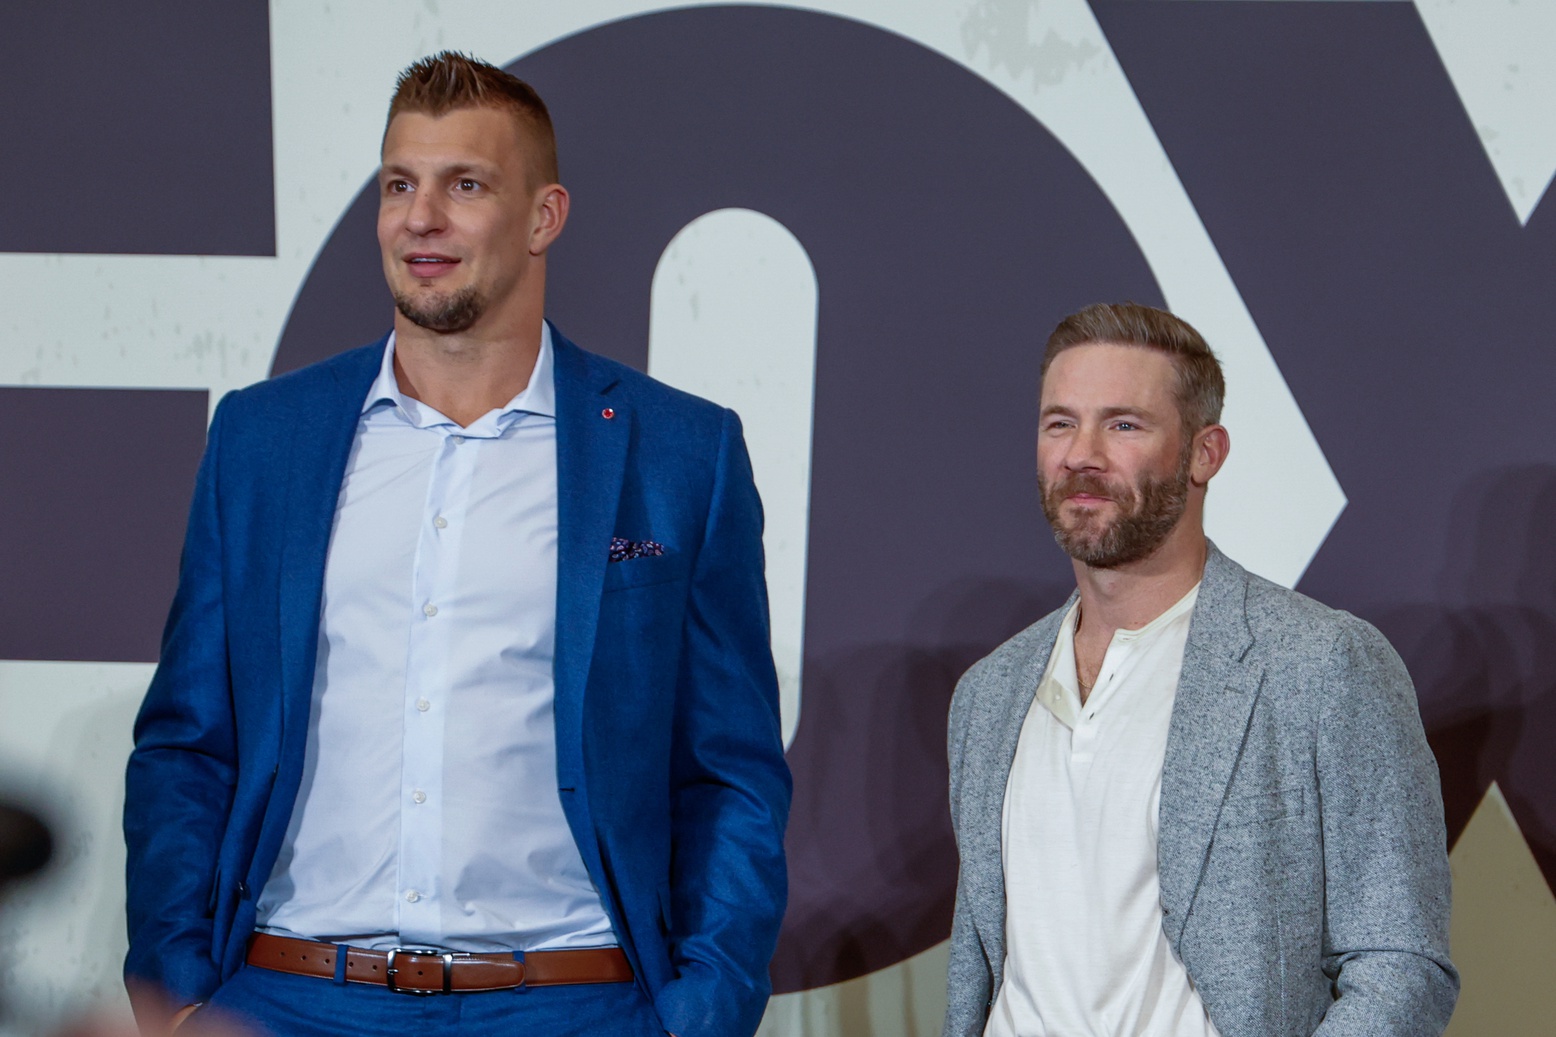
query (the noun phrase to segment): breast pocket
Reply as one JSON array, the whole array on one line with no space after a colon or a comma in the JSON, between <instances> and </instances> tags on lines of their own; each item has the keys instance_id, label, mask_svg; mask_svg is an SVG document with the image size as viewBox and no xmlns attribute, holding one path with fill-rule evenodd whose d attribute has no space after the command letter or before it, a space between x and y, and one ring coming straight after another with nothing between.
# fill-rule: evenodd
<instances>
[{"instance_id":1,"label":"breast pocket","mask_svg":"<svg viewBox=\"0 0 1556 1037\"><path fill-rule=\"evenodd\" d=\"M658 584L685 579L687 575L686 558L680 553L668 551L664 554L656 556L645 556L609 563L606 568L604 591L608 592Z\"/></svg>"},{"instance_id":2,"label":"breast pocket","mask_svg":"<svg viewBox=\"0 0 1556 1037\"><path fill-rule=\"evenodd\" d=\"M1223 830L1271 823L1288 818L1301 816L1304 811L1304 790L1300 785L1271 791L1240 795L1229 798L1223 808L1218 828Z\"/></svg>"}]
</instances>

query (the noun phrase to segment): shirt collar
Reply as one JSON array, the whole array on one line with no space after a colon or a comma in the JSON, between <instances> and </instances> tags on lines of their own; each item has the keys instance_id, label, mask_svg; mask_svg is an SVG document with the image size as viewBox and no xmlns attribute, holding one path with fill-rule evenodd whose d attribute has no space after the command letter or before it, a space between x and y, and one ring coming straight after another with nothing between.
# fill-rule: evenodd
<instances>
[{"instance_id":1,"label":"shirt collar","mask_svg":"<svg viewBox=\"0 0 1556 1037\"><path fill-rule=\"evenodd\" d=\"M391 332L384 350L379 372L370 387L360 411L364 414L382 405L398 408L414 425L429 426L452 422L432 408L403 394L399 387L393 364L396 346L396 334ZM499 421L515 413L526 413L555 418L555 394L552 332L549 322L543 320L540 348L528 386L497 411Z\"/></svg>"},{"instance_id":2,"label":"shirt collar","mask_svg":"<svg viewBox=\"0 0 1556 1037\"><path fill-rule=\"evenodd\" d=\"M1074 633L1079 611L1078 599L1070 608L1063 619L1045 673L1039 686L1038 699L1064 726L1074 729L1080 709L1079 692L1075 682Z\"/></svg>"},{"instance_id":3,"label":"shirt collar","mask_svg":"<svg viewBox=\"0 0 1556 1037\"><path fill-rule=\"evenodd\" d=\"M1081 709L1074 651L1074 635L1080 612L1080 603L1077 598L1063 618L1038 694L1039 699L1060 722L1073 729ZM1155 619L1138 629L1119 629L1114 632L1112 643L1123 644L1145 640L1162 633L1192 612L1201 584L1197 582L1186 594Z\"/></svg>"},{"instance_id":4,"label":"shirt collar","mask_svg":"<svg viewBox=\"0 0 1556 1037\"><path fill-rule=\"evenodd\" d=\"M1120 642L1137 641L1146 639L1164 629L1193 609L1201 584L1197 582L1186 594L1164 612L1141 628L1135 629L1120 629L1114 632L1114 640Z\"/></svg>"}]
</instances>

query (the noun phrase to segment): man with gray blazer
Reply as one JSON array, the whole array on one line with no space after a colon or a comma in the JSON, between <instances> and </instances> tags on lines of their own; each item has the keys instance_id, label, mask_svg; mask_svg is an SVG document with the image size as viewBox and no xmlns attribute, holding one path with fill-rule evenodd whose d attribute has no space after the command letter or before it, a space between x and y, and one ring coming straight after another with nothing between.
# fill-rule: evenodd
<instances>
[{"instance_id":1,"label":"man with gray blazer","mask_svg":"<svg viewBox=\"0 0 1556 1037\"><path fill-rule=\"evenodd\" d=\"M1063 320L1047 342L1036 458L1044 513L1074 565L1078 589L1066 605L1006 642L962 677L950 711L951 809L961 858L951 949L947 1037L1322 1037L1442 1034L1457 996L1458 976L1448 956L1450 885L1439 783L1408 673L1388 642L1369 624L1250 574L1213 547L1202 530L1205 490L1230 450L1220 416L1225 383L1217 360L1195 329L1163 310L1126 304L1091 306Z\"/></svg>"}]
</instances>

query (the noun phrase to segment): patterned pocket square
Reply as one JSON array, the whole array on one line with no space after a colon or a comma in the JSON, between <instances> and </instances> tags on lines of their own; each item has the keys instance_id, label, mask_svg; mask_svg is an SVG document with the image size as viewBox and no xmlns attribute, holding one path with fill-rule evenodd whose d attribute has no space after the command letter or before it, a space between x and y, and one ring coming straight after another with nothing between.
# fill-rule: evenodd
<instances>
[{"instance_id":1,"label":"patterned pocket square","mask_svg":"<svg viewBox=\"0 0 1556 1037\"><path fill-rule=\"evenodd\" d=\"M664 554L664 545L650 540L636 541L620 537L613 537L610 543L608 559L612 564L642 557L656 557Z\"/></svg>"}]
</instances>

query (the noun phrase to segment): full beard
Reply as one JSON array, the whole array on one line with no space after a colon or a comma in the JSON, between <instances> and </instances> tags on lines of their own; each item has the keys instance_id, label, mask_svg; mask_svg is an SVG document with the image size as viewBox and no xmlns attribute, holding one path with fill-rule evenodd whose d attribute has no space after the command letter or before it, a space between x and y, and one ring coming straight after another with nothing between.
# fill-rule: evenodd
<instances>
[{"instance_id":1,"label":"full beard","mask_svg":"<svg viewBox=\"0 0 1556 1037\"><path fill-rule=\"evenodd\" d=\"M399 312L418 326L440 333L456 333L468 330L484 312L487 305L474 286L467 286L455 292L420 301L405 292L394 291L394 301Z\"/></svg>"},{"instance_id":2,"label":"full beard","mask_svg":"<svg viewBox=\"0 0 1556 1037\"><path fill-rule=\"evenodd\" d=\"M1074 474L1049 487L1040 476L1039 484L1044 514L1051 526L1057 543L1070 557L1093 568L1112 569L1149 557L1168 538L1187 508L1189 460L1185 456L1174 473L1162 478L1141 480L1132 487L1112 485L1099 476L1084 473ZM1085 513L1069 524L1064 521L1061 510L1066 499L1077 492L1109 497L1118 506L1118 516L1110 521L1095 513Z\"/></svg>"}]
</instances>

